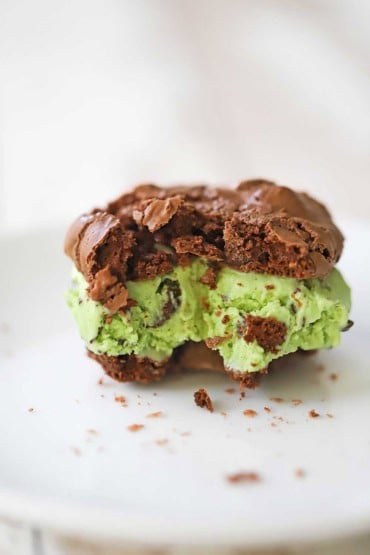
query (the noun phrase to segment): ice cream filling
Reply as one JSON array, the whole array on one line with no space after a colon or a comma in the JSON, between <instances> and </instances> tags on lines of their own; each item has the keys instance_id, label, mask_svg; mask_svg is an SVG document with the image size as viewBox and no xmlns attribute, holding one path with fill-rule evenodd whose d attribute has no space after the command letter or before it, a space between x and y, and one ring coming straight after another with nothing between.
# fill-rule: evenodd
<instances>
[{"instance_id":1,"label":"ice cream filling","mask_svg":"<svg viewBox=\"0 0 370 555\"><path fill-rule=\"evenodd\" d=\"M113 314L102 304L91 299L87 292L87 284L82 274L74 269L72 279L72 286L67 293L68 304L77 322L80 333L88 349L97 354L106 354L112 356L134 354L140 357L148 357L159 361L171 356L175 348L190 340L196 342L205 341L208 346L220 353L227 368L240 372L250 372L262 370L274 359L300 349L307 350L335 347L340 341L340 333L347 325L350 302L350 289L337 269L333 269L326 278L301 280L264 274L246 273L225 267L215 271L205 260L195 259L190 265L176 268L170 273L148 280L127 282L128 300L125 310Z\"/></svg>"}]
</instances>

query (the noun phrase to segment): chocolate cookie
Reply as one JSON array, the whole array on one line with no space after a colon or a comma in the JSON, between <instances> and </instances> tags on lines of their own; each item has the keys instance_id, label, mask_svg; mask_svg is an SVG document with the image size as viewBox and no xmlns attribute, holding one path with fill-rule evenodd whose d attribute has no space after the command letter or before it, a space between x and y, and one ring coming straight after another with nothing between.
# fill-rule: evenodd
<instances>
[{"instance_id":1,"label":"chocolate cookie","mask_svg":"<svg viewBox=\"0 0 370 555\"><path fill-rule=\"evenodd\" d=\"M327 276L340 257L343 246L343 237L325 207L305 193L299 193L265 180L244 181L234 190L201 186L164 188L153 185L142 185L123 195L102 210L95 210L78 218L70 228L65 241L65 251L90 284L96 282L91 290L91 297L106 304L118 296L115 308L124 307L126 298L122 288L127 280L148 279L167 273L178 264L187 264L196 256L246 272L256 272L302 279ZM104 277L100 273L101 269L105 271Z\"/></svg>"}]
</instances>

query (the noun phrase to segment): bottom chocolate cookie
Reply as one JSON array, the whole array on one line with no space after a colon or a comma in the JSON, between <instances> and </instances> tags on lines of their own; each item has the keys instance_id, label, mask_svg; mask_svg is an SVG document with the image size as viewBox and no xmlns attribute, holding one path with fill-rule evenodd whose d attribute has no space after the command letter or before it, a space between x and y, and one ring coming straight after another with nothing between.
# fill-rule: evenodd
<instances>
[{"instance_id":1,"label":"bottom chocolate cookie","mask_svg":"<svg viewBox=\"0 0 370 555\"><path fill-rule=\"evenodd\" d=\"M99 355L87 350L89 357L97 361L103 368L106 373L113 379L120 382L138 382L143 384L147 384L151 382L160 380L165 375L168 368L168 361L157 362L145 357L139 357L132 355L111 356L103 354Z\"/></svg>"},{"instance_id":2,"label":"bottom chocolate cookie","mask_svg":"<svg viewBox=\"0 0 370 555\"><path fill-rule=\"evenodd\" d=\"M137 382L145 384L160 380L167 374L178 371L202 371L225 372L233 380L238 382L242 388L254 389L259 385L261 377L268 372L268 368L260 371L248 372L239 372L226 368L223 363L222 358L217 352L208 348L204 342L190 342L175 350L171 358L160 362L144 357L138 357L134 355L110 356L102 354L98 355L88 351L88 356L98 362L107 374L113 379L120 382ZM311 354L315 351L300 351L299 353L289 354L271 364L271 368L282 368L284 361L294 356Z\"/></svg>"}]
</instances>

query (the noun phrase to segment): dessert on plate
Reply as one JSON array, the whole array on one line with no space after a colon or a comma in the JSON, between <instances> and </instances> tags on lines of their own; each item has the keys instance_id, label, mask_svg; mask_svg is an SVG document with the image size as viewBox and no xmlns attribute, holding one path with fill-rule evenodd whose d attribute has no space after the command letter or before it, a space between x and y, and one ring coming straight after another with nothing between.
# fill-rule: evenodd
<instances>
[{"instance_id":1,"label":"dessert on plate","mask_svg":"<svg viewBox=\"0 0 370 555\"><path fill-rule=\"evenodd\" d=\"M173 366L186 359L186 367L198 367L205 354L216 369L223 369L234 379L252 387L261 373L265 373L273 360L299 350L307 351L332 347L339 343L341 332L349 326L350 289L335 266L343 251L343 237L326 208L308 195L264 180L243 181L235 190L201 186L180 186L164 188L149 184L139 186L100 209L95 209L79 217L71 226L65 239L65 251L74 263L72 285L67 294L67 300L90 356L99 362L107 373L117 380L147 382L160 379Z\"/></svg>"}]
</instances>

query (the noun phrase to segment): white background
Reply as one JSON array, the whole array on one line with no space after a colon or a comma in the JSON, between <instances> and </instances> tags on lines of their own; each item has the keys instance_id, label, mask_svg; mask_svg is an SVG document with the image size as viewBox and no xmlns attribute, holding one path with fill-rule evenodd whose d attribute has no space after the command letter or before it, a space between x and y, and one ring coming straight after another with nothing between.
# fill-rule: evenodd
<instances>
[{"instance_id":1,"label":"white background","mask_svg":"<svg viewBox=\"0 0 370 555\"><path fill-rule=\"evenodd\" d=\"M201 181L230 184L247 177L262 176L312 192L328 202L335 215L368 218L370 166L370 3L366 0L250 0L181 0L62 0L0 0L0 229L17 230L24 227L66 223L79 213L118 195L123 188L138 182L153 181L161 183Z\"/></svg>"}]
</instances>

